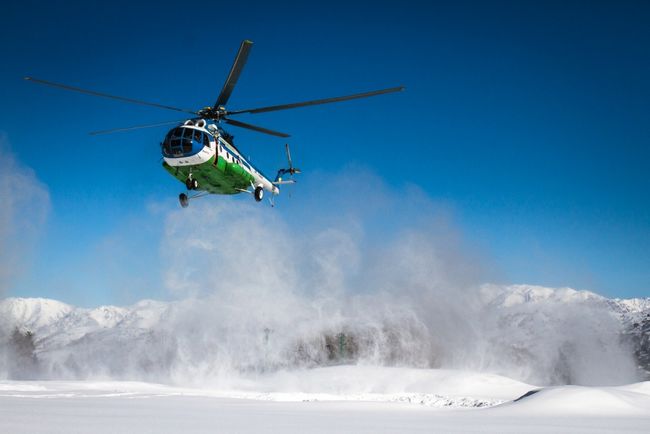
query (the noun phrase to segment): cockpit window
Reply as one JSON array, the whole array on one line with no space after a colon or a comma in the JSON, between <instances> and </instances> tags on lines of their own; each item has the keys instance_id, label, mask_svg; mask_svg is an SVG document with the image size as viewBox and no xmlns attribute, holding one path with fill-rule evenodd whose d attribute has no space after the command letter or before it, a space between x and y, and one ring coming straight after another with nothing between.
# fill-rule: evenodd
<instances>
[{"instance_id":1,"label":"cockpit window","mask_svg":"<svg viewBox=\"0 0 650 434\"><path fill-rule=\"evenodd\" d=\"M192 140L193 130L186 128L184 128L184 132L182 140L182 149L183 153L187 153L191 152L192 148Z\"/></svg>"},{"instance_id":2,"label":"cockpit window","mask_svg":"<svg viewBox=\"0 0 650 434\"><path fill-rule=\"evenodd\" d=\"M180 149L181 142L182 130L181 128L177 128L171 132L170 135L170 140L171 154L176 154L180 153Z\"/></svg>"},{"instance_id":3,"label":"cockpit window","mask_svg":"<svg viewBox=\"0 0 650 434\"><path fill-rule=\"evenodd\" d=\"M198 129L183 127L178 127L168 132L162 145L165 155L176 157L189 154L194 151L198 151L201 145L208 147L210 146L210 138L208 134Z\"/></svg>"}]
</instances>

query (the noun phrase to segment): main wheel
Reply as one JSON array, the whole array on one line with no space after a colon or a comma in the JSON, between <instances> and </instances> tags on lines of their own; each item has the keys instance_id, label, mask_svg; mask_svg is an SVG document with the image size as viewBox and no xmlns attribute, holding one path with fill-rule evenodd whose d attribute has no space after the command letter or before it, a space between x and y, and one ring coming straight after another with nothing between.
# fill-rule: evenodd
<instances>
[{"instance_id":1,"label":"main wheel","mask_svg":"<svg viewBox=\"0 0 650 434\"><path fill-rule=\"evenodd\" d=\"M264 194L264 189L260 186L259 186L255 188L254 195L255 200L258 202L262 201Z\"/></svg>"},{"instance_id":2,"label":"main wheel","mask_svg":"<svg viewBox=\"0 0 650 434\"><path fill-rule=\"evenodd\" d=\"M185 182L185 183L187 190L192 190L193 184L192 182L193 180L189 178L187 178Z\"/></svg>"},{"instance_id":3,"label":"main wheel","mask_svg":"<svg viewBox=\"0 0 650 434\"><path fill-rule=\"evenodd\" d=\"M191 189L194 190L198 189L199 185L198 180L194 179L192 179L190 185L191 183Z\"/></svg>"},{"instance_id":4,"label":"main wheel","mask_svg":"<svg viewBox=\"0 0 650 434\"><path fill-rule=\"evenodd\" d=\"M179 196L179 200L181 207L185 208L188 207L189 203L189 201L188 197L185 193L181 193Z\"/></svg>"}]
</instances>

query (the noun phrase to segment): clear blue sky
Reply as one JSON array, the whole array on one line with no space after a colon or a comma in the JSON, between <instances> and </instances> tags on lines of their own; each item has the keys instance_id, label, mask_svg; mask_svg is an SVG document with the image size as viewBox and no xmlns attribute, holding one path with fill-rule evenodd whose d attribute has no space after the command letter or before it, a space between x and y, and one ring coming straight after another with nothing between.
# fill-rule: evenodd
<instances>
[{"instance_id":1,"label":"clear blue sky","mask_svg":"<svg viewBox=\"0 0 650 434\"><path fill-rule=\"evenodd\" d=\"M242 38L255 41L248 63L228 106L231 110L345 94L404 84L407 92L354 102L238 118L292 134L291 143L299 150L301 166L311 172L335 173L348 164L362 165L390 186L419 185L434 200L450 203L466 239L488 253L507 282L577 287L619 297L650 296L650 4L646 2L401 2L220 2L105 2L101 4L27 1L2 5L3 26L0 30L0 126L19 161L33 169L49 190L53 207L30 272L15 283L14 295L48 296L83 304L117 302L100 278L109 272L82 263L92 249L117 233L137 234L141 251L129 253L154 270L158 267L160 228L138 225L152 213L147 204L162 200L173 208L181 185L160 168L159 144L166 127L98 137L87 136L88 131L175 119L176 113L85 96L23 82L25 75L182 107L199 108L215 101ZM282 162L282 140L231 128L243 148L264 171L271 172ZM344 155L337 158L322 151L337 143Z\"/></svg>"}]
</instances>

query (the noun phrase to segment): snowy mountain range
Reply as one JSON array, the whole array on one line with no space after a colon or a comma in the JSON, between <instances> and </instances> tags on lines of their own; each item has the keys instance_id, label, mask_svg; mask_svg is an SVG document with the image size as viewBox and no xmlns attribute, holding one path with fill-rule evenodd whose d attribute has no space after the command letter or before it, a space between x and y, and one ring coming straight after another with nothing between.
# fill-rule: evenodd
<instances>
[{"instance_id":1,"label":"snowy mountain range","mask_svg":"<svg viewBox=\"0 0 650 434\"><path fill-rule=\"evenodd\" d=\"M448 343L456 337L455 332L428 325L422 313L388 317L352 311L318 319L298 317L288 320L292 313L283 311L276 317L265 312L244 311L224 300L188 300L169 302L145 300L128 307L103 306L92 309L75 307L55 300L39 298L8 298L0 301L0 357L0 376L7 378L80 378L99 377L173 381L180 377L207 378L236 367L239 372L259 372L296 367L311 367L350 363L427 367L471 368L504 374L522 380L552 383L594 382L575 375L586 370L575 361L589 358L592 364L603 363L604 370L615 370L619 359L612 354L629 349L642 377L650 374L650 299L609 299L588 291L523 285L504 286L488 284L479 287L480 308L467 312L468 320L454 319L465 324L474 324L472 352L463 357L463 349ZM528 367L513 373L510 366ZM388 303L387 312L400 310ZM595 343L592 347L584 346L585 341ZM476 348L486 348L479 355ZM472 323L469 316L479 318Z\"/></svg>"},{"instance_id":2,"label":"snowy mountain range","mask_svg":"<svg viewBox=\"0 0 650 434\"><path fill-rule=\"evenodd\" d=\"M589 307L606 312L616 319L620 327L621 339L632 347L637 364L646 379L650 378L650 298L621 299L617 298L610 299L589 291L581 291L570 288L551 288L538 286L524 285L499 286L495 285L483 285L481 290L485 298L490 303L505 310L518 305L540 305L557 304L571 306Z\"/></svg>"}]
</instances>

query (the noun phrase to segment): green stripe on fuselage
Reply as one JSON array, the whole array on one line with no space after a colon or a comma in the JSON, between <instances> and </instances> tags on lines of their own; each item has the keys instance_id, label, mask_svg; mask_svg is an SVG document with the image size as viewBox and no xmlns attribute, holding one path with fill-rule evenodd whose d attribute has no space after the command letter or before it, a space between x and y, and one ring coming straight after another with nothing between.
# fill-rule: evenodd
<instances>
[{"instance_id":1,"label":"green stripe on fuselage","mask_svg":"<svg viewBox=\"0 0 650 434\"><path fill-rule=\"evenodd\" d=\"M238 163L231 163L220 157L215 156L203 164L190 166L171 166L163 161L163 167L173 176L180 181L184 183L188 177L191 169L192 178L197 180L199 184L198 190L206 191L215 194L235 194L240 192L249 188L254 179L252 175L247 172ZM216 166L214 163L214 158L218 158Z\"/></svg>"}]
</instances>

